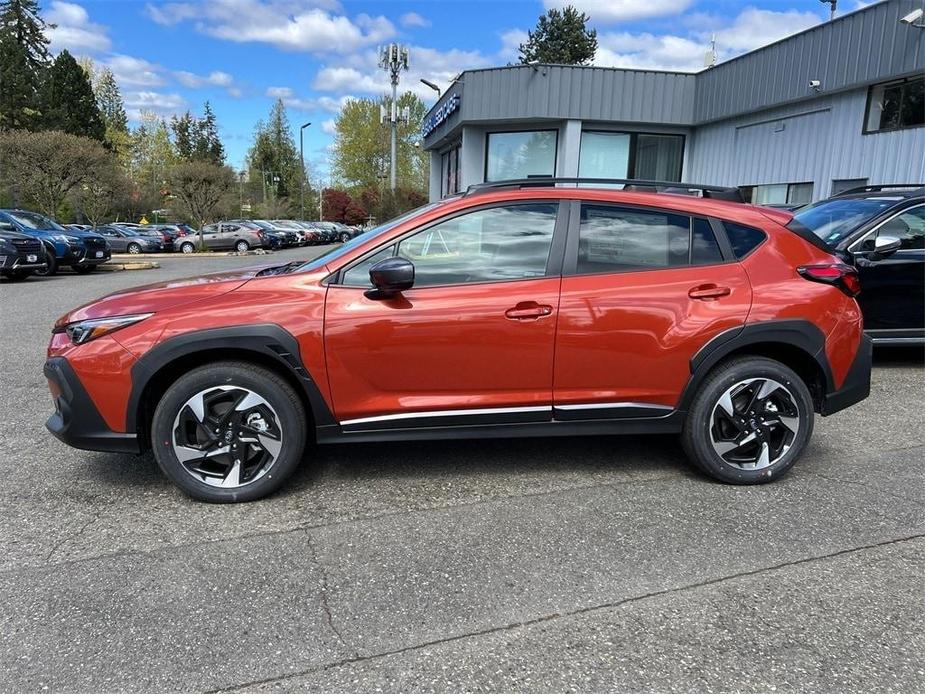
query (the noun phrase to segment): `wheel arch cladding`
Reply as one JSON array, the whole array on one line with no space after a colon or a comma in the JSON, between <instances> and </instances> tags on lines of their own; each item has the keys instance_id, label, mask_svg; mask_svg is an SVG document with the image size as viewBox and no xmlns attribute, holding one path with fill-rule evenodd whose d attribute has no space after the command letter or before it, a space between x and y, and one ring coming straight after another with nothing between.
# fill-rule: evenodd
<instances>
[{"instance_id":1,"label":"wheel arch cladding","mask_svg":"<svg viewBox=\"0 0 925 694\"><path fill-rule=\"evenodd\" d=\"M274 323L202 330L173 337L157 345L141 357L132 367L132 389L126 411L126 430L138 432L140 442L146 440L154 410L159 399L171 384L182 375L199 366L226 360L248 361L270 369L287 380L299 395L307 412L312 418L312 427L336 423L319 389L301 360L298 342L292 334Z\"/></svg>"},{"instance_id":2,"label":"wheel arch cladding","mask_svg":"<svg viewBox=\"0 0 925 694\"><path fill-rule=\"evenodd\" d=\"M680 409L687 410L700 385L708 373L719 364L737 356L750 355L766 357L780 362L792 369L800 376L810 391L816 411L821 411L826 394L835 390L833 376L825 352L825 334L812 322L801 320L783 320L744 325L724 332L712 339L692 357L690 364L691 378L682 397Z\"/></svg>"}]
</instances>

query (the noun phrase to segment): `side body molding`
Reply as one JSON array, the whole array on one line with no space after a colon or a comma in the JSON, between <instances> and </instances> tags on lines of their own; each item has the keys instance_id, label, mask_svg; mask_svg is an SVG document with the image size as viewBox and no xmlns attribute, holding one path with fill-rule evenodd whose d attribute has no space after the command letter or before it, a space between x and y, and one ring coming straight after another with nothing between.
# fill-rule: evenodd
<instances>
[{"instance_id":1,"label":"side body molding","mask_svg":"<svg viewBox=\"0 0 925 694\"><path fill-rule=\"evenodd\" d=\"M310 405L316 426L321 426L335 423L334 417L313 378L302 362L298 342L293 335L278 325L269 323L210 329L179 335L157 345L141 357L132 368L132 389L127 406L126 427L129 432L137 431L137 416L144 393L152 378L163 368L188 355L211 351L232 350L256 353L269 358L293 375Z\"/></svg>"}]
</instances>

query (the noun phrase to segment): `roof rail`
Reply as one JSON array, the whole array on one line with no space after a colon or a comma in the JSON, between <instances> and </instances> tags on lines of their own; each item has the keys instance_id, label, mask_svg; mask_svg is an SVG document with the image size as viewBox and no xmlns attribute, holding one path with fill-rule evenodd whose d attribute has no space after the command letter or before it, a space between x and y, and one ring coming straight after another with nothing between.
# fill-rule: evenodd
<instances>
[{"instance_id":1,"label":"roof rail","mask_svg":"<svg viewBox=\"0 0 925 694\"><path fill-rule=\"evenodd\" d=\"M468 187L465 194L467 196L492 190L508 188L551 187L562 185L622 185L624 190L633 190L641 192L666 193L690 195L698 191L702 197L742 203L746 202L739 188L697 184L673 181L656 181L635 179L562 177L532 177L521 179L514 179L474 184Z\"/></svg>"},{"instance_id":2,"label":"roof rail","mask_svg":"<svg viewBox=\"0 0 925 694\"><path fill-rule=\"evenodd\" d=\"M832 196L835 197L851 194L870 192L879 192L896 189L925 189L925 184L921 183L915 184L883 184L859 186L844 190Z\"/></svg>"}]
</instances>

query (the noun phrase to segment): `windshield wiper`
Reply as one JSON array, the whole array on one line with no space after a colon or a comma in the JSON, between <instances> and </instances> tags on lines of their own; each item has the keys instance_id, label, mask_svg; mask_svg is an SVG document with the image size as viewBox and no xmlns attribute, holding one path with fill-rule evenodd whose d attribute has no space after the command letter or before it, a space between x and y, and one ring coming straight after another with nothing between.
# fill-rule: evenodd
<instances>
[{"instance_id":1,"label":"windshield wiper","mask_svg":"<svg viewBox=\"0 0 925 694\"><path fill-rule=\"evenodd\" d=\"M290 262L283 265L266 268L258 272L256 276L262 276L284 274L294 269L299 266L303 265L305 261L300 260Z\"/></svg>"}]
</instances>

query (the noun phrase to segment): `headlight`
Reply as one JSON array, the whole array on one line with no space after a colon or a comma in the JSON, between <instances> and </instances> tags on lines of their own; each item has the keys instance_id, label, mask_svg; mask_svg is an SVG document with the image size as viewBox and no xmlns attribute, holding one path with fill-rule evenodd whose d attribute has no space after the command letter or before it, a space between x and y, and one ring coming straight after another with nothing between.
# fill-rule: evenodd
<instances>
[{"instance_id":1,"label":"headlight","mask_svg":"<svg viewBox=\"0 0 925 694\"><path fill-rule=\"evenodd\" d=\"M52 235L52 239L59 242L64 243L68 243L68 236L61 234L55 234L57 235Z\"/></svg>"},{"instance_id":2,"label":"headlight","mask_svg":"<svg viewBox=\"0 0 925 694\"><path fill-rule=\"evenodd\" d=\"M85 320L72 323L57 328L52 332L66 332L74 344L81 344L141 321L154 314L147 313Z\"/></svg>"}]
</instances>

